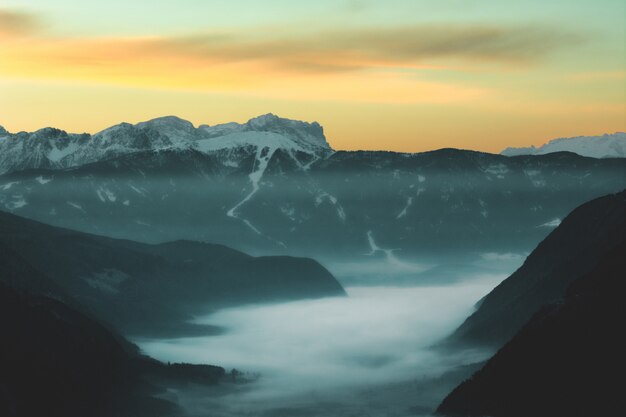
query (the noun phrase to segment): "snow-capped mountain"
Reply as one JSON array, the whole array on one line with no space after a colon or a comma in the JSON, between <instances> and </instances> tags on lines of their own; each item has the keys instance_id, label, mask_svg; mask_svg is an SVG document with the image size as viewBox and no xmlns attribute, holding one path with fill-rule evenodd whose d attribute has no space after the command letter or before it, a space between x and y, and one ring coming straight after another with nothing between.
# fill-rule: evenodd
<instances>
[{"instance_id":1,"label":"snow-capped mountain","mask_svg":"<svg viewBox=\"0 0 626 417\"><path fill-rule=\"evenodd\" d=\"M626 133L622 132L617 132L613 134L607 134L600 136L585 136L555 139L539 147L516 148L508 147L500 153L506 156L533 155L541 155L556 152L566 151L575 153L584 156L596 158L626 158Z\"/></svg>"},{"instance_id":2,"label":"snow-capped mountain","mask_svg":"<svg viewBox=\"0 0 626 417\"><path fill-rule=\"evenodd\" d=\"M44 168L69 168L138 152L174 149L194 149L208 153L228 149L249 147L257 149L270 148L270 153L279 148L313 155L324 154L332 151L325 138L322 127L316 122L310 123L280 118L272 114L268 114L254 118L243 124L234 123L212 126L205 125L195 128L192 123L174 116L167 116L136 124L122 123L106 129L93 135L85 134L70 134L59 129L45 128L32 133L24 132L12 134L0 126L0 174L18 170Z\"/></svg>"},{"instance_id":3,"label":"snow-capped mountain","mask_svg":"<svg viewBox=\"0 0 626 417\"><path fill-rule=\"evenodd\" d=\"M282 118L270 113L251 119L246 124L230 123L213 126L202 125L198 128L206 138L212 138L221 137L221 144L209 146L211 148L216 148L220 146L230 147L229 141L233 138L233 143L241 144L246 143L256 145L260 142L267 141L268 146L280 144L285 149L290 148L310 152L318 152L322 150L331 150L323 132L323 128L316 122L310 123ZM253 133L262 133L266 133L261 137L255 137ZM208 146L210 141L205 140L203 145Z\"/></svg>"}]
</instances>

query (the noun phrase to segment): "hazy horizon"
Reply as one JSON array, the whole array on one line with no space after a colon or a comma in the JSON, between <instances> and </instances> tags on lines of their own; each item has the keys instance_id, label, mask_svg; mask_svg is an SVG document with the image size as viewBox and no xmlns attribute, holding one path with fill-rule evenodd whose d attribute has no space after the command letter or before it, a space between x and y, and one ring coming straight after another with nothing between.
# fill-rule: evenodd
<instances>
[{"instance_id":1,"label":"hazy horizon","mask_svg":"<svg viewBox=\"0 0 626 417\"><path fill-rule=\"evenodd\" d=\"M128 123L135 124L148 121L149 120L138 120L130 122L124 120L116 123L114 125L108 126L100 130L87 132L74 132L59 126L42 126L36 130L47 128L54 128L63 130L71 134L79 134L86 133L92 135L121 123ZM329 145L333 150L340 151L391 151L385 148L357 149L341 149L334 146L332 138L331 139L325 131L325 135ZM175 117L192 123L195 129L202 125L215 126L223 123L209 123L205 121L193 122L177 115L172 115L168 114L155 117L154 119L158 119L170 117ZM501 150L487 151L474 148L455 148L457 149L493 153L497 154L510 146L504 144ZM591 135L579 135L573 136L573 138L582 136L597 137L618 134L623 132L618 131L614 132L604 132ZM549 143L550 141L563 138L549 138L537 145L523 144L518 146L523 148L527 146L535 146L539 147ZM438 147L416 151L415 153L425 152L453 147L442 144ZM308 123L318 123L324 128L323 122L315 120L301 120ZM234 120L226 123L236 123L243 124L249 120ZM257 117L267 114L273 114L282 118L280 114L270 113L255 116ZM8 131L13 134L20 133L17 131ZM7 128L0 121L0 127ZM403 151L395 151L401 153Z\"/></svg>"}]
</instances>

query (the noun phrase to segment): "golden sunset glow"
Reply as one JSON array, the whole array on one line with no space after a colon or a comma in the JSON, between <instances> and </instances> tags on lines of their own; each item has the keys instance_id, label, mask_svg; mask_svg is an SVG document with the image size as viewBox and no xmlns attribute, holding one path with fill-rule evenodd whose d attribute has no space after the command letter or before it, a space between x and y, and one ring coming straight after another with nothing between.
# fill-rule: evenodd
<instances>
[{"instance_id":1,"label":"golden sunset glow","mask_svg":"<svg viewBox=\"0 0 626 417\"><path fill-rule=\"evenodd\" d=\"M70 131L93 132L121 121L135 122L172 113L200 125L243 120L269 111L290 118L321 122L331 143L336 149L382 149L414 151L451 147L498 151L507 146L541 144L554 137L587 135L626 130L626 44L623 3L609 0L601 13L594 1L563 14L535 17L533 13L501 15L488 8L496 3L488 1L476 9L476 17L464 19L453 0L447 9L430 1L409 2L397 1L397 15L383 14L377 2L346 2L340 12L321 21L319 14L334 7L329 3L275 10L291 15L290 24L272 22L271 14L232 16L222 2L204 2L202 8L214 18L209 22L186 15L187 23L179 22L175 9L138 0L150 10L154 17L118 19L109 28L96 12L87 14L87 5L65 0L54 11L36 0L12 3L0 10L0 123L10 131L33 130L50 125ZM591 9L616 24L600 26L583 19ZM279 1L245 3L250 7L285 5ZM159 20L170 12L172 21ZM70 14L63 20L54 12ZM568 19L580 25L567 24Z\"/></svg>"}]
</instances>

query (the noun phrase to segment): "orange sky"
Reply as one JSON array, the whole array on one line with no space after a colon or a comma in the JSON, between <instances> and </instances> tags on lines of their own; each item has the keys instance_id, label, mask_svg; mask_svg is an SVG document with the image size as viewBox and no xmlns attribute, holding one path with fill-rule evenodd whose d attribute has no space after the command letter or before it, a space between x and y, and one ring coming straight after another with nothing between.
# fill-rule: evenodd
<instances>
[{"instance_id":1,"label":"orange sky","mask_svg":"<svg viewBox=\"0 0 626 417\"><path fill-rule=\"evenodd\" d=\"M74 132L94 132L122 121L133 122L173 114L201 125L244 120L270 111L280 116L322 123L331 144L337 149L384 149L416 152L445 146L498 152L507 146L539 145L555 137L601 134L626 130L626 45L623 19L617 19L611 30L581 26L574 30L560 17L551 25L531 15L523 19L487 11L475 11L477 18L464 21L451 10L431 8L439 19L413 19L394 16L361 18L349 14L326 25L284 24L285 16L278 21L227 21L222 26L173 22L143 27L100 27L101 20L84 23L85 16L66 16L70 24L61 27L53 9L43 10L37 0L23 0L30 8L0 8L0 124L10 131L33 130L50 125ZM623 3L604 0L614 12L624 11ZM156 6L149 16L167 12ZM398 9L410 4L397 0ZM200 9L198 2L182 0ZM292 9L294 22L300 9ZM60 0L59 5L70 3L74 0Z\"/></svg>"}]
</instances>

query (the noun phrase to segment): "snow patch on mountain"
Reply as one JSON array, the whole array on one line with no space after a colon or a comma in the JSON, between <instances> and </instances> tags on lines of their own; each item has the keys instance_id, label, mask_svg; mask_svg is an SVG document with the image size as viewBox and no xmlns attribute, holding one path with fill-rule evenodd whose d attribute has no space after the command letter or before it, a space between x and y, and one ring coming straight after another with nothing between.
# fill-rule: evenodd
<instances>
[{"instance_id":1,"label":"snow patch on mountain","mask_svg":"<svg viewBox=\"0 0 626 417\"><path fill-rule=\"evenodd\" d=\"M506 156L531 155L541 155L556 152L560 152L564 151L571 152L584 156L596 158L626 158L626 133L622 132L617 132L613 134L605 134L601 136L583 136L567 138L561 138L555 139L539 147L534 146L518 148L508 147L500 153Z\"/></svg>"},{"instance_id":2,"label":"snow patch on mountain","mask_svg":"<svg viewBox=\"0 0 626 417\"><path fill-rule=\"evenodd\" d=\"M386 262L392 266L398 271L418 273L426 270L427 268L420 264L406 262L401 260L393 253L399 249L388 249L380 247L376 242L373 233L370 229L367 233L367 238L371 251L365 255L367 256L372 256L380 252L384 254Z\"/></svg>"},{"instance_id":3,"label":"snow patch on mountain","mask_svg":"<svg viewBox=\"0 0 626 417\"><path fill-rule=\"evenodd\" d=\"M537 227L555 228L559 226L561 223L561 219L557 218L554 219L549 221L538 226Z\"/></svg>"},{"instance_id":4,"label":"snow patch on mountain","mask_svg":"<svg viewBox=\"0 0 626 417\"><path fill-rule=\"evenodd\" d=\"M252 191L242 200L226 212L228 217L240 219L254 231L258 234L263 234L248 221L238 216L237 211L242 206L254 196L260 190L260 182L271 158L277 148L268 146L261 147L257 147L256 157L253 171L248 175L252 185Z\"/></svg>"},{"instance_id":5,"label":"snow patch on mountain","mask_svg":"<svg viewBox=\"0 0 626 417\"><path fill-rule=\"evenodd\" d=\"M24 197L20 195L16 196L14 196L14 199L5 205L7 209L12 210L16 210L24 207L28 204Z\"/></svg>"},{"instance_id":6,"label":"snow patch on mountain","mask_svg":"<svg viewBox=\"0 0 626 417\"><path fill-rule=\"evenodd\" d=\"M74 202L73 202L67 201L69 202L66 202L69 206L74 208L83 212L85 212L85 211L82 206Z\"/></svg>"},{"instance_id":7,"label":"snow patch on mountain","mask_svg":"<svg viewBox=\"0 0 626 417\"><path fill-rule=\"evenodd\" d=\"M319 192L315 198L315 208L322 204L325 200L329 202L335 209L338 217L341 221L346 221L346 214L344 209L338 201L338 200L335 196L331 195L324 191L318 189L318 193Z\"/></svg>"},{"instance_id":8,"label":"snow patch on mountain","mask_svg":"<svg viewBox=\"0 0 626 417\"><path fill-rule=\"evenodd\" d=\"M14 182L10 182L2 185L0 185L0 189L4 190L2 191L7 191L11 189L13 185L19 184L19 182L15 181Z\"/></svg>"},{"instance_id":9,"label":"snow patch on mountain","mask_svg":"<svg viewBox=\"0 0 626 417\"><path fill-rule=\"evenodd\" d=\"M129 184L129 187L135 192L140 195L144 197L146 197L146 191L138 188L135 186L131 184Z\"/></svg>"},{"instance_id":10,"label":"snow patch on mountain","mask_svg":"<svg viewBox=\"0 0 626 417\"><path fill-rule=\"evenodd\" d=\"M59 162L66 157L76 152L80 147L79 143L74 142L69 144L60 150L56 145L57 144L52 144L52 149L48 152L47 156L48 160L54 163L58 163Z\"/></svg>"},{"instance_id":11,"label":"snow patch on mountain","mask_svg":"<svg viewBox=\"0 0 626 417\"><path fill-rule=\"evenodd\" d=\"M199 140L196 144L196 149L202 152L209 153L220 150L251 146L261 149L266 148L273 149L272 154L277 149L303 151L305 150L288 138L279 134L268 132L240 132L236 133L231 133L221 137Z\"/></svg>"},{"instance_id":12,"label":"snow patch on mountain","mask_svg":"<svg viewBox=\"0 0 626 417\"><path fill-rule=\"evenodd\" d=\"M226 213L228 217L234 218L241 221L256 234L264 237L282 247L286 247L284 243L273 239L263 234L260 229L255 226L250 220L243 217L238 213L239 209L251 199L259 191L262 178L273 155L279 147L275 146L275 143L267 146L267 142L263 141L263 146L258 146L256 151L253 171L248 175L253 189L243 199L230 209Z\"/></svg>"},{"instance_id":13,"label":"snow patch on mountain","mask_svg":"<svg viewBox=\"0 0 626 417\"><path fill-rule=\"evenodd\" d=\"M400 219L406 216L408 210L411 206L413 203L413 197L408 197L405 205L401 212L397 215L396 219Z\"/></svg>"},{"instance_id":14,"label":"snow patch on mountain","mask_svg":"<svg viewBox=\"0 0 626 417\"><path fill-rule=\"evenodd\" d=\"M496 176L496 178L500 179L504 179L506 174L510 171L509 170L504 164L493 164L484 169L485 174Z\"/></svg>"},{"instance_id":15,"label":"snow patch on mountain","mask_svg":"<svg viewBox=\"0 0 626 417\"><path fill-rule=\"evenodd\" d=\"M52 178L46 178L42 176L39 176L34 179L39 183L39 184L44 185L52 181Z\"/></svg>"}]
</instances>

